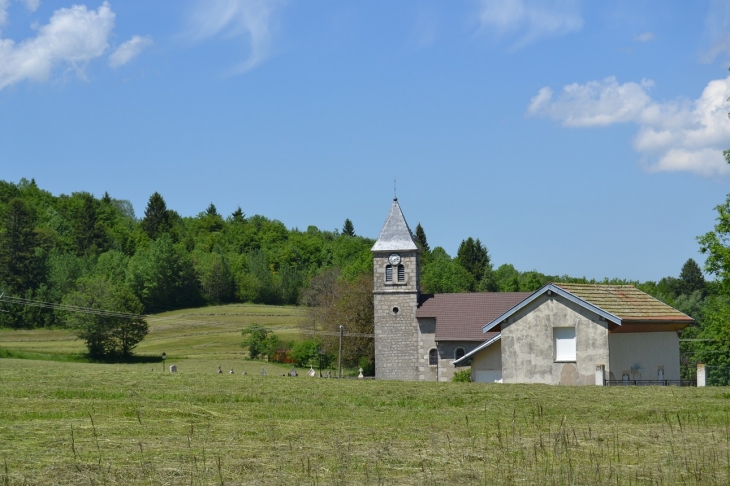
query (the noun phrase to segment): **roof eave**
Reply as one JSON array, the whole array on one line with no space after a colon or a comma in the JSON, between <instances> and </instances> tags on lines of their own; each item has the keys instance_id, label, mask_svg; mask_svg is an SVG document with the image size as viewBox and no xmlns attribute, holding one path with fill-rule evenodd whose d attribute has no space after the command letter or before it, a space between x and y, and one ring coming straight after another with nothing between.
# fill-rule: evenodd
<instances>
[{"instance_id":1,"label":"roof eave","mask_svg":"<svg viewBox=\"0 0 730 486\"><path fill-rule=\"evenodd\" d=\"M482 350L490 346L501 339L501 333L498 333L497 335L490 339L484 342L482 345L478 346L474 349L460 358L456 360L452 363L455 367L459 366L467 360Z\"/></svg>"},{"instance_id":2,"label":"roof eave","mask_svg":"<svg viewBox=\"0 0 730 486\"><path fill-rule=\"evenodd\" d=\"M550 291L602 317L619 325L622 323L622 319L617 316L606 311L551 283L549 283L536 291L530 296L506 312L483 327L482 332L487 333L497 325L510 317L531 303L542 295Z\"/></svg>"}]
</instances>

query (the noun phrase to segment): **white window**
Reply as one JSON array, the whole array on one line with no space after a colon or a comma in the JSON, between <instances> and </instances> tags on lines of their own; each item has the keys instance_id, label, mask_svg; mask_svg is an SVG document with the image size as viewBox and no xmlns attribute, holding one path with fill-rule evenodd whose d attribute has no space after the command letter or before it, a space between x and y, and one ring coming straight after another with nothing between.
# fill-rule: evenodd
<instances>
[{"instance_id":1,"label":"white window","mask_svg":"<svg viewBox=\"0 0 730 486\"><path fill-rule=\"evenodd\" d=\"M576 333L574 327L554 327L555 359L557 361L576 361Z\"/></svg>"}]
</instances>

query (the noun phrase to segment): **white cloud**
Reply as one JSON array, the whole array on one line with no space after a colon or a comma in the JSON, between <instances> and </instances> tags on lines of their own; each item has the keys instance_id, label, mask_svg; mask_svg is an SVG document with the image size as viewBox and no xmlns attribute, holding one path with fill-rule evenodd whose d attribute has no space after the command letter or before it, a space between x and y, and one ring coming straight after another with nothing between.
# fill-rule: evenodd
<instances>
[{"instance_id":1,"label":"white cloud","mask_svg":"<svg viewBox=\"0 0 730 486\"><path fill-rule=\"evenodd\" d=\"M498 35L517 34L518 38L514 47L519 48L543 38L555 37L564 35L581 30L583 26L583 20L580 14L578 1L572 0L480 0L480 8L479 18L482 29L494 31Z\"/></svg>"},{"instance_id":2,"label":"white cloud","mask_svg":"<svg viewBox=\"0 0 730 486\"><path fill-rule=\"evenodd\" d=\"M635 41L642 42L648 42L654 40L655 38L654 34L651 32L645 32L634 36L633 40Z\"/></svg>"},{"instance_id":3,"label":"white cloud","mask_svg":"<svg viewBox=\"0 0 730 486\"><path fill-rule=\"evenodd\" d=\"M7 25L8 17L7 10L9 6L10 2L10 0L0 0L0 27Z\"/></svg>"},{"instance_id":4,"label":"white cloud","mask_svg":"<svg viewBox=\"0 0 730 486\"><path fill-rule=\"evenodd\" d=\"M108 3L104 2L97 10L89 10L84 5L75 5L70 8L63 8L55 11L48 23L39 27L37 35L18 44L10 39L0 39L0 89L24 80L44 81L48 79L53 68L59 65L67 65L76 72L79 77L84 78L84 70L88 62L103 55L108 47L108 39L114 27L115 16Z\"/></svg>"},{"instance_id":5,"label":"white cloud","mask_svg":"<svg viewBox=\"0 0 730 486\"><path fill-rule=\"evenodd\" d=\"M247 60L237 66L236 72L246 72L257 66L270 56L272 36L271 29L272 17L276 10L284 4L283 0L200 0L196 9L191 18L192 27L191 32L193 39L200 40L220 35L235 37L243 36L249 38L250 52Z\"/></svg>"},{"instance_id":6,"label":"white cloud","mask_svg":"<svg viewBox=\"0 0 730 486\"><path fill-rule=\"evenodd\" d=\"M693 101L680 99L666 102L656 102L648 95L653 82L645 80L640 83L631 82L619 84L614 76L600 81L592 81L582 85L576 83L565 86L557 97L549 87L542 88L531 101L527 111L528 116L547 117L570 127L584 127L603 126L619 123L635 123L640 127L633 141L633 148L650 161L648 167L649 171L689 171L703 176L724 175L730 174L730 168L722 156L723 149L730 148L730 122L728 118L730 90L730 77L709 82L699 98Z\"/></svg>"},{"instance_id":7,"label":"white cloud","mask_svg":"<svg viewBox=\"0 0 730 486\"><path fill-rule=\"evenodd\" d=\"M141 36L135 35L129 40L120 45L109 57L109 65L114 68L121 66L128 63L142 52L146 48L154 44L152 38L148 36Z\"/></svg>"},{"instance_id":8,"label":"white cloud","mask_svg":"<svg viewBox=\"0 0 730 486\"><path fill-rule=\"evenodd\" d=\"M699 55L699 61L703 63L712 63L718 56L725 55L730 55L730 23L730 4L725 0L711 0L709 9L705 23L705 37L709 47Z\"/></svg>"}]
</instances>

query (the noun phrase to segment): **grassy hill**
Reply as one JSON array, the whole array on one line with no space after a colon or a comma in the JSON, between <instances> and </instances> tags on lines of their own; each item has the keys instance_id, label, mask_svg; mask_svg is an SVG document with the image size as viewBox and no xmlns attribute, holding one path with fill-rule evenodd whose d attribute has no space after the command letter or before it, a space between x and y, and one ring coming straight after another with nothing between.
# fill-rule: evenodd
<instances>
[{"instance_id":1,"label":"grassy hill","mask_svg":"<svg viewBox=\"0 0 730 486\"><path fill-rule=\"evenodd\" d=\"M152 331L139 352L156 356L164 350L181 370L178 374L161 373L161 363L120 365L0 358L0 485L257 484L263 485L370 484L687 484L696 485L727 484L730 477L730 390L721 388L630 387L621 388L508 385L465 383L418 383L279 377L286 368L242 359L239 329L254 320L295 338L298 308L241 305L171 312L150 318ZM0 347L26 353L76 353L84 348L62 331L0 331ZM214 373L218 365L236 370L236 375ZM258 374L264 365L268 376Z\"/></svg>"}]
</instances>

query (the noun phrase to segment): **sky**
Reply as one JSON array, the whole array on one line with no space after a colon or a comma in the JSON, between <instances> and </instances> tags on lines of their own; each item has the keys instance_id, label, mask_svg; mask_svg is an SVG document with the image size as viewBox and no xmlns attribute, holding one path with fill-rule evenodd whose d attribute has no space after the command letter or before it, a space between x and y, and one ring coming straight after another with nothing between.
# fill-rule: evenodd
<instances>
[{"instance_id":1,"label":"sky","mask_svg":"<svg viewBox=\"0 0 730 486\"><path fill-rule=\"evenodd\" d=\"M155 190L182 216L195 216L213 202L223 215L241 207L247 215L261 214L295 228L340 229L348 217L359 235L377 238L395 194L412 229L421 222L431 247L441 246L453 256L463 238L477 237L486 245L495 266L511 262L519 271L537 270L547 274L651 280L677 274L688 257L703 263L696 237L713 229L717 207L730 191L730 169L721 152L730 148L730 1L597 2L562 0L337 1L333 0L128 0L122 1L0 0L0 179L17 183L24 176L56 195L85 191L131 201L139 218Z\"/></svg>"}]
</instances>

